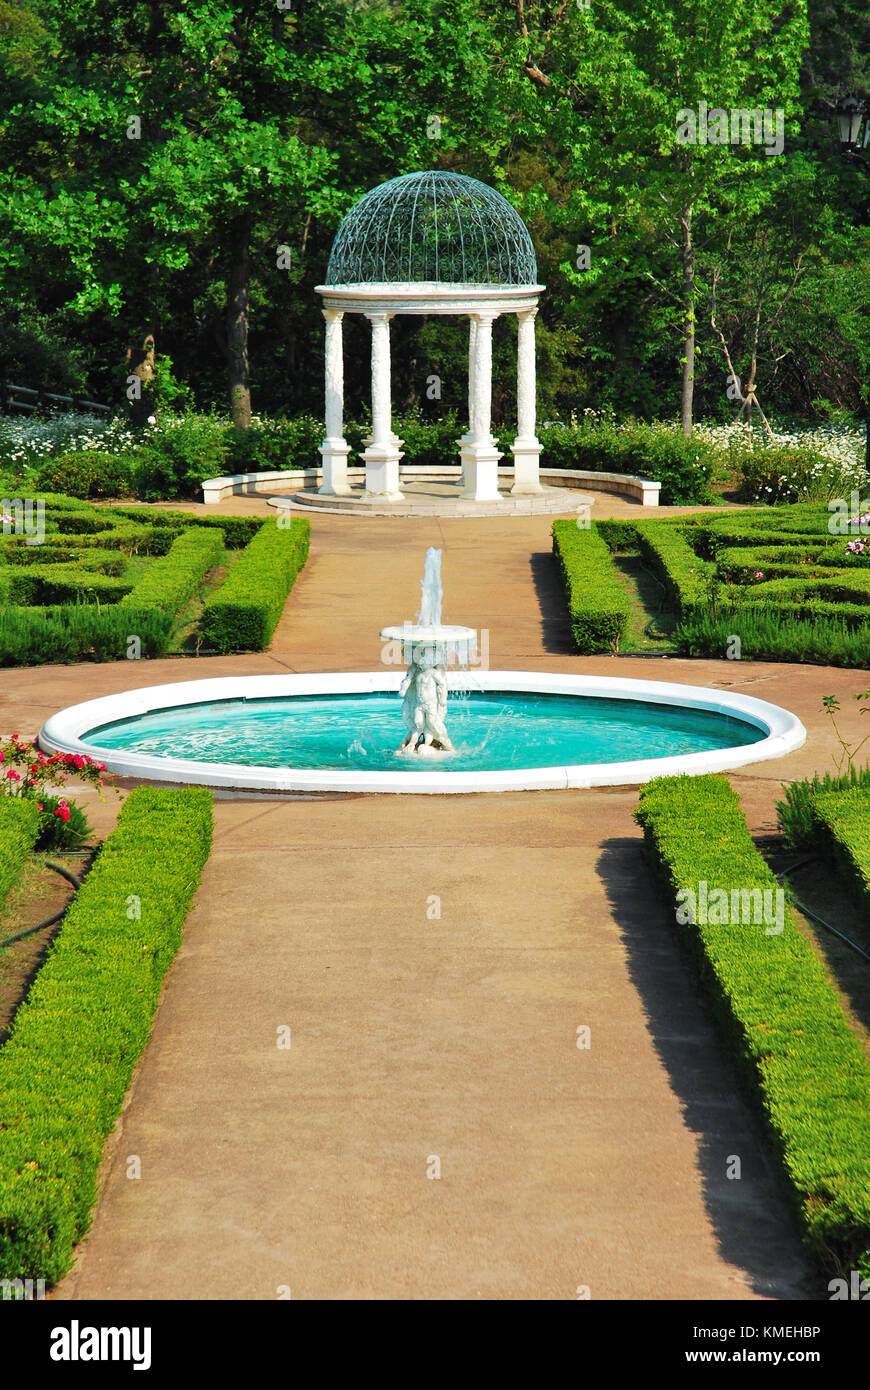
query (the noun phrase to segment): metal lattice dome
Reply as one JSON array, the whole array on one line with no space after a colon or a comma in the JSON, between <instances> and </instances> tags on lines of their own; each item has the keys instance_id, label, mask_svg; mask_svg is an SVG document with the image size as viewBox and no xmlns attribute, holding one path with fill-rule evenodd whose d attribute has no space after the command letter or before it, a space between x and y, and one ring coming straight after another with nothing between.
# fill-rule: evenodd
<instances>
[{"instance_id":1,"label":"metal lattice dome","mask_svg":"<svg viewBox=\"0 0 870 1390\"><path fill-rule=\"evenodd\" d=\"M428 171L399 176L371 190L352 207L341 224L332 247L325 281L327 285L415 283L534 285L537 278L536 256L529 232L515 209L500 193L471 177L449 172Z\"/></svg>"}]
</instances>

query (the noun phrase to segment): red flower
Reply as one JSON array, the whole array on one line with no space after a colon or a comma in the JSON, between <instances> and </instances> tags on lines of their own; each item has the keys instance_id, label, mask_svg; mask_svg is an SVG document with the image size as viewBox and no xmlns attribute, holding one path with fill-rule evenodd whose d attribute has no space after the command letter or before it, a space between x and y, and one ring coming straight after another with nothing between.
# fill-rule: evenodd
<instances>
[{"instance_id":1,"label":"red flower","mask_svg":"<svg viewBox=\"0 0 870 1390\"><path fill-rule=\"evenodd\" d=\"M19 774L13 769L9 769L6 775L8 779L21 780Z\"/></svg>"},{"instance_id":2,"label":"red flower","mask_svg":"<svg viewBox=\"0 0 870 1390\"><path fill-rule=\"evenodd\" d=\"M38 810L41 811L45 808L42 802L38 803Z\"/></svg>"}]
</instances>

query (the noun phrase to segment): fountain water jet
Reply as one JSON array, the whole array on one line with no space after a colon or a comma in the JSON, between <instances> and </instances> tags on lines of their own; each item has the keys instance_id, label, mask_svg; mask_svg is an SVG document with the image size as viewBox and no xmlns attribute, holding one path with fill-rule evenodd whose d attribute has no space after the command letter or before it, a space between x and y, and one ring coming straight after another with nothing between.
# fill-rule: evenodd
<instances>
[{"instance_id":1,"label":"fountain water jet","mask_svg":"<svg viewBox=\"0 0 870 1390\"><path fill-rule=\"evenodd\" d=\"M464 627L445 625L441 622L443 591L441 576L442 550L429 547L425 556L421 606L417 623L384 628L380 634L381 640L402 642L404 659L408 664L406 674L399 688L399 694L403 696L402 717L408 732L398 751L403 754L429 755L433 752L452 752L453 748L445 724L448 691L446 668L454 655L461 666L467 666L470 655L476 646L476 630Z\"/></svg>"}]
</instances>

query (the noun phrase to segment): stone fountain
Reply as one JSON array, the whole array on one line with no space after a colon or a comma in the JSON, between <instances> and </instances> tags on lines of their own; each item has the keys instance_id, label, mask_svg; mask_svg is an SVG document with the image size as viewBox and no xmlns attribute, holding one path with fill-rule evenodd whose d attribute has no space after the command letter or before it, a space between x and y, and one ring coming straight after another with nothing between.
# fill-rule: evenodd
<instances>
[{"instance_id":1,"label":"stone fountain","mask_svg":"<svg viewBox=\"0 0 870 1390\"><path fill-rule=\"evenodd\" d=\"M465 627L446 625L441 622L443 591L441 577L441 550L430 547L426 553L422 583L422 601L417 623L384 628L380 634L381 640L402 644L403 660L409 664L398 693L403 697L402 718L408 732L398 751L406 755L427 755L454 750L445 725L448 692L447 667L453 663L466 668L476 647L476 630Z\"/></svg>"}]
</instances>

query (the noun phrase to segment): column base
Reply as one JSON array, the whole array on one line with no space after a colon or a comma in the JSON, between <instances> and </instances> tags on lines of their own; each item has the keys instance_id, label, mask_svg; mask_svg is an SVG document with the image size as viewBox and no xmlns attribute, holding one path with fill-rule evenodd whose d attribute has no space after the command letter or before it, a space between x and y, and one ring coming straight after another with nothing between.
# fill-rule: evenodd
<instances>
[{"instance_id":1,"label":"column base","mask_svg":"<svg viewBox=\"0 0 870 1390\"><path fill-rule=\"evenodd\" d=\"M475 443L464 437L459 442L463 487L461 496L466 499L478 501L489 501L498 500L500 496L498 485L498 463L502 456L495 446L496 442L492 437L489 442Z\"/></svg>"},{"instance_id":2,"label":"column base","mask_svg":"<svg viewBox=\"0 0 870 1390\"><path fill-rule=\"evenodd\" d=\"M511 489L511 495L537 495L543 491L539 478L539 464L541 448L540 442L536 437L528 438L517 437L512 446L514 462L514 483Z\"/></svg>"},{"instance_id":3,"label":"column base","mask_svg":"<svg viewBox=\"0 0 870 1390\"><path fill-rule=\"evenodd\" d=\"M347 477L347 460L351 447L342 439L332 439L326 438L318 450L322 458L322 481L317 493L332 496L349 496L351 491Z\"/></svg>"},{"instance_id":4,"label":"column base","mask_svg":"<svg viewBox=\"0 0 870 1390\"><path fill-rule=\"evenodd\" d=\"M388 445L369 444L361 456L365 464L366 474L365 492L367 496L376 496L387 501L403 501L403 495L400 489L399 468L400 461L404 456L399 447L403 441L393 434Z\"/></svg>"}]
</instances>

